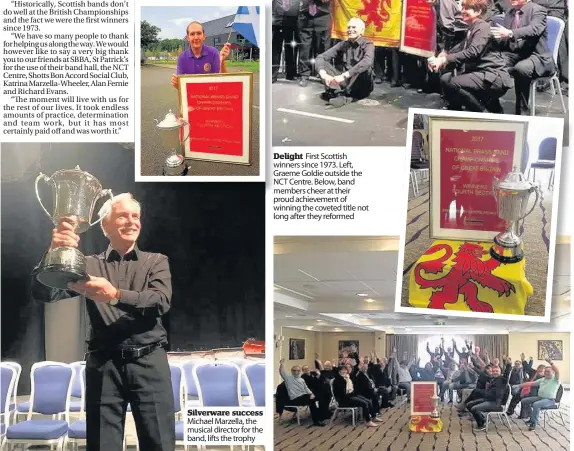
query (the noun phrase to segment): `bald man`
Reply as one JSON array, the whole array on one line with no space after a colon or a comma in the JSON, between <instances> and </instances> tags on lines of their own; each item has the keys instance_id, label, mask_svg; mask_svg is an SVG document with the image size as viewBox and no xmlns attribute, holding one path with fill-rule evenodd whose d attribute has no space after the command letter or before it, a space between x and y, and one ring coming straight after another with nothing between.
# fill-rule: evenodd
<instances>
[{"instance_id":1,"label":"bald man","mask_svg":"<svg viewBox=\"0 0 574 451\"><path fill-rule=\"evenodd\" d=\"M363 36L365 29L365 24L361 19L351 18L347 26L347 40L340 42L316 58L316 68L325 85L325 92L321 94L321 99L336 107L341 107L355 101L368 97L374 88L374 79L373 64L375 49L374 44ZM343 62L342 70L338 70L331 63L332 59Z\"/></svg>"}]
</instances>

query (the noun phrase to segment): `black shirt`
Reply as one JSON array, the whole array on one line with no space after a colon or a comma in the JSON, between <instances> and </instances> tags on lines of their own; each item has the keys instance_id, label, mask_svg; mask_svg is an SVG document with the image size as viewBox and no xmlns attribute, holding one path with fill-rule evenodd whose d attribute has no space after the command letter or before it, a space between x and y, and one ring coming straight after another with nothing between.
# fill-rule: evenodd
<instances>
[{"instance_id":1,"label":"black shirt","mask_svg":"<svg viewBox=\"0 0 574 451\"><path fill-rule=\"evenodd\" d=\"M87 271L90 275L104 278L120 289L120 298L118 303L114 306L86 298L86 306L90 320L90 336L88 343L88 350L113 349L130 346L143 346L154 343L167 343L167 334L161 322L161 316L169 310L172 296L171 277L168 259L165 255L140 251L137 246L122 258L118 252L110 247L104 253L86 257ZM74 291L53 289L45 286L37 281L35 275L40 265L33 270L32 298L44 302L53 302L63 299L78 296Z\"/></svg>"},{"instance_id":2,"label":"black shirt","mask_svg":"<svg viewBox=\"0 0 574 451\"><path fill-rule=\"evenodd\" d=\"M481 19L477 19L473 24L471 24L466 37L460 44L449 51L446 58L447 62L464 65L463 73L478 72L484 72L486 79L492 83L499 75L504 82L508 83L510 79L502 53L490 37L490 24Z\"/></svg>"},{"instance_id":3,"label":"black shirt","mask_svg":"<svg viewBox=\"0 0 574 451\"><path fill-rule=\"evenodd\" d=\"M348 71L350 76L352 77L366 71L372 71L375 49L374 43L362 36L353 41L348 40L339 42L323 53L317 56L315 64L317 72L325 69L325 62L330 62L333 58L342 65L344 72Z\"/></svg>"}]
</instances>

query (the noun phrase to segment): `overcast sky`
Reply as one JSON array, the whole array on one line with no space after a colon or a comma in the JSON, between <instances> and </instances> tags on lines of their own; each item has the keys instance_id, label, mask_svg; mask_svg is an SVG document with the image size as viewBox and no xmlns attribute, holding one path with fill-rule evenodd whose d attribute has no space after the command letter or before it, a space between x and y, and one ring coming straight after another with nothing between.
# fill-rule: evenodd
<instances>
[{"instance_id":1,"label":"overcast sky","mask_svg":"<svg viewBox=\"0 0 574 451\"><path fill-rule=\"evenodd\" d=\"M141 7L141 21L146 20L153 25L161 28L161 32L157 35L161 39L181 39L186 35L185 28L189 22L194 21L204 22L230 15L234 15L237 11L237 6L190 7L178 7L180 6L168 7L163 6L161 7Z\"/></svg>"}]
</instances>

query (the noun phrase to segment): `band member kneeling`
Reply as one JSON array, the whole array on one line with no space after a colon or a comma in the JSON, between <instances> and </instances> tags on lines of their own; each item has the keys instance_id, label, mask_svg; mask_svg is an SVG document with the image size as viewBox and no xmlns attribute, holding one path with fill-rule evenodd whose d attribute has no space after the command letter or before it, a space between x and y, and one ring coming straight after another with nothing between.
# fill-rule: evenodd
<instances>
[{"instance_id":1,"label":"band member kneeling","mask_svg":"<svg viewBox=\"0 0 574 451\"><path fill-rule=\"evenodd\" d=\"M457 73L451 72L441 75L441 85L449 109L459 110L464 106L468 111L483 112L503 113L499 100L513 84L501 53L490 39L490 25L481 18L486 12L488 8L488 0L464 0L462 6L462 18L469 26L468 34L464 41L448 52L442 52L436 57L429 58L428 63L431 69L437 71L452 63L457 66Z\"/></svg>"},{"instance_id":2,"label":"band member kneeling","mask_svg":"<svg viewBox=\"0 0 574 451\"><path fill-rule=\"evenodd\" d=\"M375 49L374 44L363 36L365 25L363 21L357 18L353 18L348 22L347 31L348 40L340 42L323 53L317 56L315 63L319 74L325 85L326 91L321 94L321 98L335 107L340 107L355 101L368 97L374 88L374 78L373 65ZM342 62L344 68L341 72L330 63L334 59Z\"/></svg>"}]
</instances>

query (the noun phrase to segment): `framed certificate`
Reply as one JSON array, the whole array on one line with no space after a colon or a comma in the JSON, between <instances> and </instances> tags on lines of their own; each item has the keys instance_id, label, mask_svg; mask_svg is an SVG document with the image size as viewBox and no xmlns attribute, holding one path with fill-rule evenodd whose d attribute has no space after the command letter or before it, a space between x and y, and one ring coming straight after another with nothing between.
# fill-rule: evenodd
<instances>
[{"instance_id":1,"label":"framed certificate","mask_svg":"<svg viewBox=\"0 0 574 451\"><path fill-rule=\"evenodd\" d=\"M431 414L435 408L432 398L437 396L437 385L435 381L422 382L421 380L416 382L411 382L411 416L416 415L431 415Z\"/></svg>"},{"instance_id":2,"label":"framed certificate","mask_svg":"<svg viewBox=\"0 0 574 451\"><path fill-rule=\"evenodd\" d=\"M187 122L182 131L185 158L235 164L250 165L252 156L252 115L253 93L253 73L236 73L183 75L179 77L178 91L181 117Z\"/></svg>"},{"instance_id":3,"label":"framed certificate","mask_svg":"<svg viewBox=\"0 0 574 451\"><path fill-rule=\"evenodd\" d=\"M526 145L527 123L473 119L431 118L429 119L430 169L431 184L430 195L430 237L434 239L491 241L499 232L506 230L506 222L498 217L496 201L492 190L495 179L503 179L515 166L521 170L527 159L524 149Z\"/></svg>"},{"instance_id":4,"label":"framed certificate","mask_svg":"<svg viewBox=\"0 0 574 451\"><path fill-rule=\"evenodd\" d=\"M400 51L406 53L428 58L435 55L436 47L436 15L434 7L426 0L403 0Z\"/></svg>"}]
</instances>

